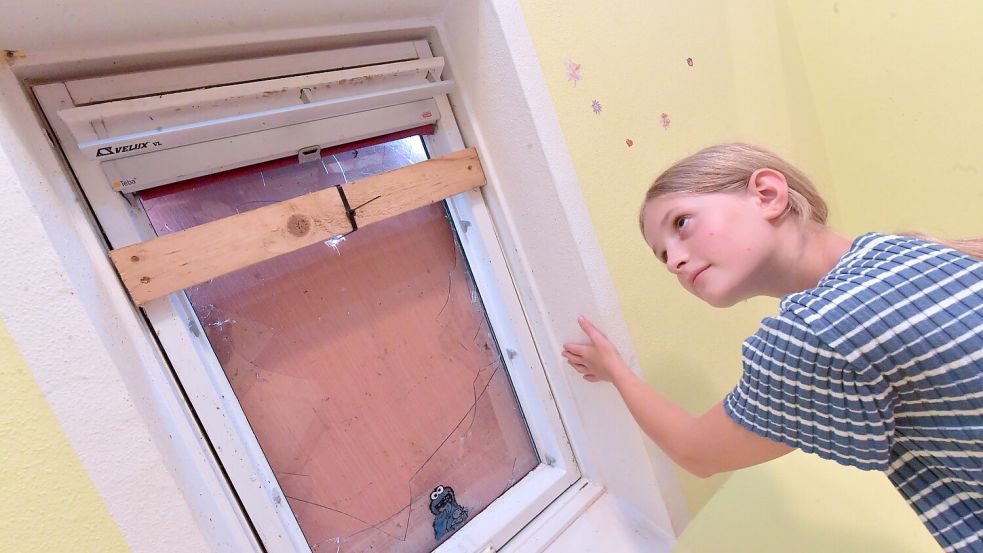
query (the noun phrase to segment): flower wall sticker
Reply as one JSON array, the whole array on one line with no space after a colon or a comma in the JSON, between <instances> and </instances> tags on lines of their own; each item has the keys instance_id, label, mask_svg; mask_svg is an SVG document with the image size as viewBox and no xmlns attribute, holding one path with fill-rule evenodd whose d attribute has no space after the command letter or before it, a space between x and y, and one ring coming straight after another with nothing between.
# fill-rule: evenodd
<instances>
[{"instance_id":1,"label":"flower wall sticker","mask_svg":"<svg viewBox=\"0 0 983 553\"><path fill-rule=\"evenodd\" d=\"M633 145L634 144L632 139L629 138L625 140L626 146L630 149Z\"/></svg>"},{"instance_id":2,"label":"flower wall sticker","mask_svg":"<svg viewBox=\"0 0 983 553\"><path fill-rule=\"evenodd\" d=\"M565 61L565 65L568 81L573 81L575 87L577 82L583 78L581 72L581 65L572 61L568 59Z\"/></svg>"},{"instance_id":3,"label":"flower wall sticker","mask_svg":"<svg viewBox=\"0 0 983 553\"><path fill-rule=\"evenodd\" d=\"M662 127L663 125L664 129L668 129L671 123L671 120L668 113L663 112L661 115Z\"/></svg>"},{"instance_id":4,"label":"flower wall sticker","mask_svg":"<svg viewBox=\"0 0 983 553\"><path fill-rule=\"evenodd\" d=\"M600 102L598 100L594 99L591 105L592 109L595 114L600 114L602 110L602 106Z\"/></svg>"},{"instance_id":5,"label":"flower wall sticker","mask_svg":"<svg viewBox=\"0 0 983 553\"><path fill-rule=\"evenodd\" d=\"M689 57L686 60L688 66L693 67L694 63L693 58Z\"/></svg>"}]
</instances>

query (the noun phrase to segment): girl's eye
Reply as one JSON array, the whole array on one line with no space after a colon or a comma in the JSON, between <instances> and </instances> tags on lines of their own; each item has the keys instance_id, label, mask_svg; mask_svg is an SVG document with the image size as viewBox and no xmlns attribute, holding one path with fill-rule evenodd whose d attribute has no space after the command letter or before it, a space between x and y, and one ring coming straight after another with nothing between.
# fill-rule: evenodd
<instances>
[{"instance_id":1,"label":"girl's eye","mask_svg":"<svg viewBox=\"0 0 983 553\"><path fill-rule=\"evenodd\" d=\"M677 231L681 231L688 224L690 220L690 216L679 216L674 220L674 225Z\"/></svg>"}]
</instances>

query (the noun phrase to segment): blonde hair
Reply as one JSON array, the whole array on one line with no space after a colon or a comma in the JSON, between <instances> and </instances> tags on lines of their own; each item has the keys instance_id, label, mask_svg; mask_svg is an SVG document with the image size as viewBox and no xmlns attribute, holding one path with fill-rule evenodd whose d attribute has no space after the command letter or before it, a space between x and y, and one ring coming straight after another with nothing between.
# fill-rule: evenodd
<instances>
[{"instance_id":1,"label":"blonde hair","mask_svg":"<svg viewBox=\"0 0 983 553\"><path fill-rule=\"evenodd\" d=\"M652 200L659 197L679 193L708 193L736 191L746 187L751 176L756 170L767 167L780 172L785 176L789 190L789 200L785 215L793 215L804 221L811 220L825 225L828 214L828 207L809 178L801 170L774 154L760 147L741 143L729 143L709 147L678 161L661 174L648 189L639 218L640 226L644 224L643 215L645 206Z\"/></svg>"},{"instance_id":2,"label":"blonde hair","mask_svg":"<svg viewBox=\"0 0 983 553\"><path fill-rule=\"evenodd\" d=\"M650 201L659 197L680 193L698 194L735 191L746 187L751 176L757 170L763 168L773 169L783 174L788 185L789 201L783 216L793 216L804 222L811 221L825 225L828 217L828 207L809 177L795 166L764 148L744 143L728 143L708 147L677 162L662 173L647 190L639 215L640 228L644 234L644 210ZM940 244L983 260L983 238L975 238L947 240L916 232L905 232L904 234Z\"/></svg>"}]
</instances>

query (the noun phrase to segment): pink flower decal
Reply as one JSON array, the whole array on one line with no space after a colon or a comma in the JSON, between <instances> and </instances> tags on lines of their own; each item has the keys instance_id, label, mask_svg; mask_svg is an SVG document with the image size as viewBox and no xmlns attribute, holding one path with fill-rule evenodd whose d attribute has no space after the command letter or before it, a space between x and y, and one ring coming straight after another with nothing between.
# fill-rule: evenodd
<instances>
[{"instance_id":1,"label":"pink flower decal","mask_svg":"<svg viewBox=\"0 0 983 553\"><path fill-rule=\"evenodd\" d=\"M628 148L631 148L633 145L633 140L629 138L625 140L625 142Z\"/></svg>"},{"instance_id":2,"label":"pink flower decal","mask_svg":"<svg viewBox=\"0 0 983 553\"><path fill-rule=\"evenodd\" d=\"M592 109L595 114L600 114L602 110L602 106L600 102L596 99L592 101Z\"/></svg>"},{"instance_id":3,"label":"pink flower decal","mask_svg":"<svg viewBox=\"0 0 983 553\"><path fill-rule=\"evenodd\" d=\"M693 67L694 63L693 58L689 57L686 60L688 66Z\"/></svg>"},{"instance_id":4,"label":"pink flower decal","mask_svg":"<svg viewBox=\"0 0 983 553\"><path fill-rule=\"evenodd\" d=\"M668 129L671 123L671 120L668 113L663 112L661 115L662 127L663 125L664 129Z\"/></svg>"},{"instance_id":5,"label":"pink flower decal","mask_svg":"<svg viewBox=\"0 0 983 553\"><path fill-rule=\"evenodd\" d=\"M583 78L581 72L581 65L570 60L566 60L565 64L568 81L573 81L575 87L577 82Z\"/></svg>"}]
</instances>

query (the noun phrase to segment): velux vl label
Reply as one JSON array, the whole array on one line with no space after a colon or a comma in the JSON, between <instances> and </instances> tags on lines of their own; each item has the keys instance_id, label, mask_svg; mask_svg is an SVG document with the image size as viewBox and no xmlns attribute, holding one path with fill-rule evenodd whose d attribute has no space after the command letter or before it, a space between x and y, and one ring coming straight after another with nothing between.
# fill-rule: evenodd
<instances>
[{"instance_id":1,"label":"velux vl label","mask_svg":"<svg viewBox=\"0 0 983 553\"><path fill-rule=\"evenodd\" d=\"M117 154L146 149L151 145L155 147L158 147L162 145L159 141L148 141L135 143L122 146L112 147L102 147L97 150L96 157L100 157Z\"/></svg>"}]
</instances>

